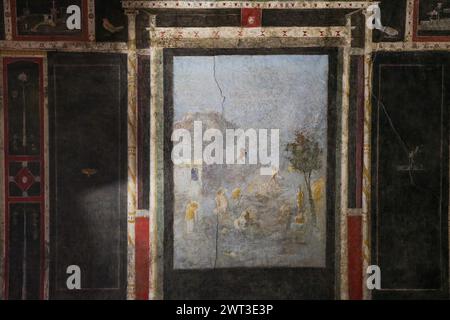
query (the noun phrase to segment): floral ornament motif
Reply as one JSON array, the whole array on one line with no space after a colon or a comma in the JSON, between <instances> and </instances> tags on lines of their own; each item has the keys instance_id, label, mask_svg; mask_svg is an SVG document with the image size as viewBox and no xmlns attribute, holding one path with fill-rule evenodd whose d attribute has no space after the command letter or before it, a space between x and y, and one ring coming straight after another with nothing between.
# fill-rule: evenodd
<instances>
[{"instance_id":1,"label":"floral ornament motif","mask_svg":"<svg viewBox=\"0 0 450 320\"><path fill-rule=\"evenodd\" d=\"M28 80L28 75L25 73L23 72L19 74L18 79L19 81L23 82L27 82Z\"/></svg>"}]
</instances>

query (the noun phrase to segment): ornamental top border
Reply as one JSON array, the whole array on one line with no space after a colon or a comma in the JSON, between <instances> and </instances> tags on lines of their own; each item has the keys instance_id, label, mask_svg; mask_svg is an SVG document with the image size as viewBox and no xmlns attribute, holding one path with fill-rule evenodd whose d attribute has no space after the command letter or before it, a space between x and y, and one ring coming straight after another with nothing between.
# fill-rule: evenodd
<instances>
[{"instance_id":1,"label":"ornamental top border","mask_svg":"<svg viewBox=\"0 0 450 320\"><path fill-rule=\"evenodd\" d=\"M194 1L174 0L164 1L142 0L124 0L122 3L123 8L128 9L202 9L234 9L249 8L272 9L359 9L366 8L373 4L378 4L379 1L309 1L244 1Z\"/></svg>"},{"instance_id":2,"label":"ornamental top border","mask_svg":"<svg viewBox=\"0 0 450 320\"><path fill-rule=\"evenodd\" d=\"M257 38L309 38L313 37L322 38L344 38L351 34L345 25L335 27L291 27L287 28L283 27L246 28L236 27L223 27L201 28L196 27L192 28L162 27L150 28L146 29L150 32L150 37L152 41L157 40L181 40L212 39L234 39Z\"/></svg>"}]
</instances>

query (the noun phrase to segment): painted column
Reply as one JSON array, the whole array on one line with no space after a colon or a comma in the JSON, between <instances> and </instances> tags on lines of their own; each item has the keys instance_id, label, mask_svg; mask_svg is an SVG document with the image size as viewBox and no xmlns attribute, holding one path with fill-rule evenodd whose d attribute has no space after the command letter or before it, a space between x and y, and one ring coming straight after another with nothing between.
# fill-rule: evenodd
<instances>
[{"instance_id":1,"label":"painted column","mask_svg":"<svg viewBox=\"0 0 450 320\"><path fill-rule=\"evenodd\" d=\"M136 300L149 300L150 271L150 246L149 207L149 180L150 174L149 169L149 160L150 152L149 145L150 123L150 57L146 55L138 55L138 104L138 127L137 160L138 164L137 171L137 204L138 208L135 223L135 284Z\"/></svg>"},{"instance_id":2,"label":"painted column","mask_svg":"<svg viewBox=\"0 0 450 320\"><path fill-rule=\"evenodd\" d=\"M163 49L157 46L151 37L150 60L150 67L151 71L150 76L151 99L150 114L150 187L150 248L151 252L150 269L150 276L149 299L163 299L163 216L164 212L163 203L164 200L163 195L163 135L163 68ZM151 15L149 32L156 28L156 16Z\"/></svg>"},{"instance_id":3,"label":"painted column","mask_svg":"<svg viewBox=\"0 0 450 320\"><path fill-rule=\"evenodd\" d=\"M364 63L364 122L363 155L363 174L362 197L362 215L363 265L363 300L371 299L371 294L366 285L367 276L366 272L367 268L370 264L371 256L370 249L371 251L370 218L371 194L371 118L372 114L371 99L372 62L372 30L366 27L365 32Z\"/></svg>"},{"instance_id":4,"label":"painted column","mask_svg":"<svg viewBox=\"0 0 450 320\"><path fill-rule=\"evenodd\" d=\"M135 221L137 206L137 178L136 174L137 170L137 116L137 65L136 42L136 20L137 10L126 10L125 13L128 18L128 63L127 67L128 71L128 157L128 220L128 236L127 282L127 299L131 300L135 300Z\"/></svg>"},{"instance_id":5,"label":"painted column","mask_svg":"<svg viewBox=\"0 0 450 320\"><path fill-rule=\"evenodd\" d=\"M351 42L351 18L349 15L346 19L347 36L345 40L345 45L343 49L342 83L342 99L341 122L341 157L340 162L341 166L340 205L340 232L341 236L340 243L341 256L340 263L340 289L341 299L348 300L348 240L347 236L348 228L347 224L348 198L348 138L349 122L348 124L349 110L350 62Z\"/></svg>"},{"instance_id":6,"label":"painted column","mask_svg":"<svg viewBox=\"0 0 450 320\"><path fill-rule=\"evenodd\" d=\"M354 101L356 109L356 128L355 132L356 136L355 142L355 166L352 170L356 170L356 190L352 191L356 193L355 209L348 209L348 260L349 294L349 299L354 300L363 300L363 259L362 220L362 192L363 142L364 110L364 55L359 53L351 57L356 60L356 67L352 72L357 78L356 87L351 89L356 90L356 101Z\"/></svg>"}]
</instances>

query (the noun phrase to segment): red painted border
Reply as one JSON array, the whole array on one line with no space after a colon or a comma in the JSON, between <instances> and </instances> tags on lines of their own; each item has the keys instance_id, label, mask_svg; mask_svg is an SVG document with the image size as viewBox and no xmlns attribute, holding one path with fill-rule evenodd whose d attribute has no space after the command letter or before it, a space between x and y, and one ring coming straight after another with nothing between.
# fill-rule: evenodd
<instances>
[{"instance_id":1,"label":"red painted border","mask_svg":"<svg viewBox=\"0 0 450 320\"><path fill-rule=\"evenodd\" d=\"M135 221L135 284L136 300L149 300L150 258L150 236L149 217L137 217ZM142 85L137 85L138 109L138 128L137 151L137 161L138 165L137 170L137 181L138 209L145 209L143 206L143 197L148 197L148 194L144 194L143 186L144 178L144 163L142 155L144 148L144 132L146 124L144 122L144 113L146 108L149 108L149 105L144 105L140 99L143 94L147 94L147 92L143 92ZM144 61L149 61L149 56L138 56L138 78L145 77Z\"/></svg>"},{"instance_id":2,"label":"red painted border","mask_svg":"<svg viewBox=\"0 0 450 320\"><path fill-rule=\"evenodd\" d=\"M9 58L7 57L3 59L3 82L4 102L4 153L5 177L9 177L9 163L17 161L28 161L32 160L40 162L41 194L39 197L9 197L9 181L5 178L5 221L4 232L5 236L4 259L4 295L6 300L8 298L9 280L9 205L12 203L40 203L41 236L40 259L40 298L44 299L45 277L45 178L44 139L44 99L43 58ZM35 63L39 65L39 79L40 97L39 101L40 119L40 156L9 156L9 138L8 115L8 84L7 69L8 65L19 61L27 61Z\"/></svg>"},{"instance_id":3,"label":"red painted border","mask_svg":"<svg viewBox=\"0 0 450 320\"><path fill-rule=\"evenodd\" d=\"M149 300L149 277L150 259L149 254L150 250L149 229L149 217L137 217L135 221L135 280L136 300Z\"/></svg>"},{"instance_id":4,"label":"red painted border","mask_svg":"<svg viewBox=\"0 0 450 320\"><path fill-rule=\"evenodd\" d=\"M363 296L362 287L363 278L362 273L363 269L362 248L362 216L348 216L348 268L349 298L352 300L362 300Z\"/></svg>"},{"instance_id":5,"label":"red painted border","mask_svg":"<svg viewBox=\"0 0 450 320\"><path fill-rule=\"evenodd\" d=\"M419 1L421 0L415 0L414 4L413 13L413 41L421 42L425 42L429 41L434 42L446 42L450 41L450 36L419 36L418 33L419 13Z\"/></svg>"},{"instance_id":6,"label":"red painted border","mask_svg":"<svg viewBox=\"0 0 450 320\"><path fill-rule=\"evenodd\" d=\"M82 26L81 35L74 36L52 35L54 36L35 35L19 35L17 31L17 25L16 23L17 19L16 0L10 0L11 16L12 26L12 36L13 40L24 41L89 41L88 28L88 5L87 0L81 0L82 8L81 7L82 17Z\"/></svg>"}]
</instances>

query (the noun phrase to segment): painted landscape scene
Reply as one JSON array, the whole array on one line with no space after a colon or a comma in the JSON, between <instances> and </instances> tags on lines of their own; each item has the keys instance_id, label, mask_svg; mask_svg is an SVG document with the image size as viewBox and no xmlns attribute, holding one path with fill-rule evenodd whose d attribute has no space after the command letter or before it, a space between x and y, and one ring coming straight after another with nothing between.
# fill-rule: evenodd
<instances>
[{"instance_id":1,"label":"painted landscape scene","mask_svg":"<svg viewBox=\"0 0 450 320\"><path fill-rule=\"evenodd\" d=\"M174 56L173 75L173 96L174 106L173 129L184 129L193 134L195 122L201 122L203 133L209 129L216 129L225 134L226 129L266 129L268 133L268 151L272 142L269 133L274 129L279 129L279 165L269 174L261 174L261 164L209 164L194 162L174 165L174 269L200 269L250 267L324 267L326 247L326 193L328 73L328 55L224 55L220 56ZM236 151L236 158L248 159L252 151L247 146Z\"/></svg>"}]
</instances>

